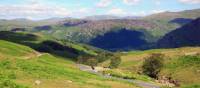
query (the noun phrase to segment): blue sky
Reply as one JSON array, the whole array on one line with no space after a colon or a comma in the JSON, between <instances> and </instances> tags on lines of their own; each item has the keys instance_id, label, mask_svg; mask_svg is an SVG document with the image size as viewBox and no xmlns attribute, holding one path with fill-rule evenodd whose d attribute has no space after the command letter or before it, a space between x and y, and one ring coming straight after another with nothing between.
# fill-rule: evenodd
<instances>
[{"instance_id":1,"label":"blue sky","mask_svg":"<svg viewBox=\"0 0 200 88\"><path fill-rule=\"evenodd\" d=\"M11 19L18 18L39 19L45 19L55 17L74 17L79 18L87 16L96 15L106 15L125 16L145 16L151 14L158 13L166 11L177 11L195 9L199 9L200 7L200 0L0 0L0 19Z\"/></svg>"}]
</instances>

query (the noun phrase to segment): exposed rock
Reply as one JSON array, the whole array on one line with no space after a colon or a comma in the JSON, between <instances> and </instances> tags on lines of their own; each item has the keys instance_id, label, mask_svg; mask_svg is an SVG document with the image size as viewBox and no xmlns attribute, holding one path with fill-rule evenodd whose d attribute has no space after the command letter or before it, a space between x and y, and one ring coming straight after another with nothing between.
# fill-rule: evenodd
<instances>
[{"instance_id":1,"label":"exposed rock","mask_svg":"<svg viewBox=\"0 0 200 88\"><path fill-rule=\"evenodd\" d=\"M41 83L41 81L40 80L36 80L35 83L35 85L40 85Z\"/></svg>"},{"instance_id":2,"label":"exposed rock","mask_svg":"<svg viewBox=\"0 0 200 88\"><path fill-rule=\"evenodd\" d=\"M164 86L171 87L176 87L174 86L179 87L180 85L180 83L176 80L175 80L170 77L163 76L159 78L160 79L156 81L158 82L164 85Z\"/></svg>"},{"instance_id":3,"label":"exposed rock","mask_svg":"<svg viewBox=\"0 0 200 88\"><path fill-rule=\"evenodd\" d=\"M72 81L71 80L67 80L68 83L72 83Z\"/></svg>"}]
</instances>

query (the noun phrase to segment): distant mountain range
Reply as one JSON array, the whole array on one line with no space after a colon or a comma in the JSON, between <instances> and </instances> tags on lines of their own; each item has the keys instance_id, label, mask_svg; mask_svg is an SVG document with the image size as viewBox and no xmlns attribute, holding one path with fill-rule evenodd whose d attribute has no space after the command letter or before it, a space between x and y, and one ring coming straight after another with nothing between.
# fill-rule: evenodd
<instances>
[{"instance_id":1,"label":"distant mountain range","mask_svg":"<svg viewBox=\"0 0 200 88\"><path fill-rule=\"evenodd\" d=\"M147 19L160 20L169 20L167 21L173 20L179 18L185 18L194 19L198 17L200 17L199 12L200 14L200 9L196 9L192 10L188 10L176 12L166 12L154 14L144 17L143 19Z\"/></svg>"},{"instance_id":2,"label":"distant mountain range","mask_svg":"<svg viewBox=\"0 0 200 88\"><path fill-rule=\"evenodd\" d=\"M62 39L74 42L83 43L95 46L96 47L102 48L106 50L136 50L134 49L140 50L152 48L156 48L155 47L156 42L160 39L167 34L172 31L172 32L178 28L182 27L184 25L189 23L200 16L200 9L196 9L192 10L188 10L177 12L166 12L155 14L149 16L143 17L135 17L133 16L121 17L106 15L89 16L82 19L68 18L55 18L43 20L35 21L28 20L24 19L6 20L0 20L0 30L15 31L24 31L33 33L37 33L53 37L57 39ZM141 34L137 37L133 36L126 37L126 35L135 34ZM145 42L140 43L139 46L135 42L139 41L140 40ZM118 42L123 42L128 44L122 44ZM113 38L109 37L112 36ZM115 44L115 46L112 45Z\"/></svg>"},{"instance_id":3,"label":"distant mountain range","mask_svg":"<svg viewBox=\"0 0 200 88\"><path fill-rule=\"evenodd\" d=\"M138 19L142 17L136 16L128 16L122 17L109 15L96 15L94 16L88 16L82 19L89 20L95 20L93 21L98 20L106 20L119 19Z\"/></svg>"},{"instance_id":4,"label":"distant mountain range","mask_svg":"<svg viewBox=\"0 0 200 88\"><path fill-rule=\"evenodd\" d=\"M121 19L121 17L109 15L96 15L92 16L88 16L83 18L83 19L88 20L104 20L117 19Z\"/></svg>"}]
</instances>

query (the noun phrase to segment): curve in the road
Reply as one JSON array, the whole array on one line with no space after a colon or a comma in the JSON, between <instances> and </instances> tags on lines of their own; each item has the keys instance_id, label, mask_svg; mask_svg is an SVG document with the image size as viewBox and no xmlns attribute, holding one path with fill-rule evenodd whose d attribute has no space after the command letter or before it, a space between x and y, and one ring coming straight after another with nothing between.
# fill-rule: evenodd
<instances>
[{"instance_id":1,"label":"curve in the road","mask_svg":"<svg viewBox=\"0 0 200 88\"><path fill-rule=\"evenodd\" d=\"M111 76L107 75L104 75L100 73L97 72L99 71L93 70L92 70L90 66L83 65L81 64L77 64L77 65L80 70L89 72L95 74L99 75L105 78L110 78L118 80L126 81L136 84L136 85L141 87L144 88L159 88L161 87L155 84L150 83L138 80L134 80L121 78Z\"/></svg>"}]
</instances>

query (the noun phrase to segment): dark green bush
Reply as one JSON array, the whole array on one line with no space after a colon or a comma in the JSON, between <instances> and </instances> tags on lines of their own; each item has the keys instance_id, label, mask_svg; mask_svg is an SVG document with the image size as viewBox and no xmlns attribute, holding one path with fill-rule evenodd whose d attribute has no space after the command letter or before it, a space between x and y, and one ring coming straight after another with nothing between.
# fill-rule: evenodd
<instances>
[{"instance_id":1,"label":"dark green bush","mask_svg":"<svg viewBox=\"0 0 200 88\"><path fill-rule=\"evenodd\" d=\"M158 78L158 75L160 71L163 66L164 63L163 62L164 58L163 60L164 56L165 55L159 54L152 54L151 56L146 59L145 60L143 63L142 67L143 73L149 76L154 78Z\"/></svg>"},{"instance_id":2,"label":"dark green bush","mask_svg":"<svg viewBox=\"0 0 200 88\"><path fill-rule=\"evenodd\" d=\"M95 58L91 58L87 60L87 65L92 66L90 67L94 70L95 69L94 66L97 66L98 62Z\"/></svg>"},{"instance_id":3,"label":"dark green bush","mask_svg":"<svg viewBox=\"0 0 200 88\"><path fill-rule=\"evenodd\" d=\"M95 65L96 67L98 63L98 61L94 56L86 55L84 56L79 56L78 59L78 63L81 64L85 64L91 66L91 67L93 70Z\"/></svg>"},{"instance_id":4,"label":"dark green bush","mask_svg":"<svg viewBox=\"0 0 200 88\"><path fill-rule=\"evenodd\" d=\"M116 55L112 56L110 60L111 60L110 65L109 67L112 68L116 68L120 65L121 61L121 57L119 55Z\"/></svg>"}]
</instances>

